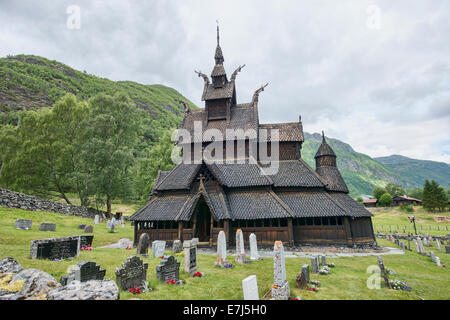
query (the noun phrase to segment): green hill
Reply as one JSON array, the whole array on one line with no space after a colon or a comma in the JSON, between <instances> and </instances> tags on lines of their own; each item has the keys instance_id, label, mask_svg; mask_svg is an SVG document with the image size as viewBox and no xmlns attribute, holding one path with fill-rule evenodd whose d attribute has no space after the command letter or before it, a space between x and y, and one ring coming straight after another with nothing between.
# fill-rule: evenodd
<instances>
[{"instance_id":1,"label":"green hill","mask_svg":"<svg viewBox=\"0 0 450 320\"><path fill-rule=\"evenodd\" d=\"M408 173L399 174L395 170L376 161L367 155L354 151L351 146L339 140L327 137L327 141L337 155L337 164L339 169L349 188L351 196L356 197L362 194L371 194L375 186L383 186L389 182L402 185L409 188L415 187L424 185L415 183L408 178ZM314 157L323 137L319 133L310 134L305 132L305 141L302 148L302 158L313 168L315 168L315 162Z\"/></svg>"},{"instance_id":2,"label":"green hill","mask_svg":"<svg viewBox=\"0 0 450 320\"><path fill-rule=\"evenodd\" d=\"M418 160L399 155L393 155L386 157L378 157L373 159L390 168L391 168L400 175L407 175L411 181L421 186L423 186L426 179L430 180L432 179L446 188L450 186L450 165L446 163L426 160Z\"/></svg>"},{"instance_id":3,"label":"green hill","mask_svg":"<svg viewBox=\"0 0 450 320\"><path fill-rule=\"evenodd\" d=\"M185 100L193 108L197 107L174 89L161 85L145 85L129 81L113 81L78 71L64 64L37 56L27 55L18 55L0 58L0 124L11 120L11 116L5 115L11 111L38 109L51 106L66 93L71 93L82 99L87 99L101 92L112 94L121 91L127 93L139 109L146 111L144 116L149 115L149 138L154 141L161 129L179 126L183 115L183 108L178 101L180 99Z\"/></svg>"}]
</instances>

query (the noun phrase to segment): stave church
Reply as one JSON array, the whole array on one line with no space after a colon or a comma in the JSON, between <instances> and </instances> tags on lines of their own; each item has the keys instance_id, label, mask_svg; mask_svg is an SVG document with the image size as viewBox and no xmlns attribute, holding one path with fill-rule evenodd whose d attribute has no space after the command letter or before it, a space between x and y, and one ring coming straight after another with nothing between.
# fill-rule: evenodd
<instances>
[{"instance_id":1,"label":"stave church","mask_svg":"<svg viewBox=\"0 0 450 320\"><path fill-rule=\"evenodd\" d=\"M225 232L228 244L234 245L236 229L241 229L246 240L252 232L256 235L259 244L273 246L274 241L281 241L288 246L307 244L333 244L351 246L372 245L376 243L371 219L372 214L348 195L349 191L337 167L335 154L323 135L322 142L315 156L315 171L302 159L301 150L304 139L302 121L287 123L260 124L258 116L258 99L265 86L256 90L250 103L238 103L236 97L236 77L244 66L240 66L228 77L224 67L224 57L219 41L219 31L217 27L217 44L214 57L215 63L210 76L197 72L204 82L202 100L205 104L203 109L190 109L186 103L184 117L180 127L184 132L191 133L192 139L177 143L182 149L181 161L170 171L159 171L148 201L144 206L131 216L130 220L134 221L134 243L144 233L149 234L151 240L165 240L170 243L174 240L187 240L198 238L200 246L215 246L221 229ZM272 156L270 167L277 170L267 170L267 157L261 157L261 149ZM228 135L232 131L248 133L243 135ZM202 152L213 148L208 157ZM223 161L215 160L220 154Z\"/></svg>"}]
</instances>

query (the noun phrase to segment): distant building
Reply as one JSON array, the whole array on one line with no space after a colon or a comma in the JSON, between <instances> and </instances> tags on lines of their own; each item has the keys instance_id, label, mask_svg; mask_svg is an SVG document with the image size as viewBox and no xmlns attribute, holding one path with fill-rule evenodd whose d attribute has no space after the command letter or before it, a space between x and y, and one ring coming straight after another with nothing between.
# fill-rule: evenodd
<instances>
[{"instance_id":1,"label":"distant building","mask_svg":"<svg viewBox=\"0 0 450 320\"><path fill-rule=\"evenodd\" d=\"M363 200L363 203L365 207L376 207L376 205L378 201L375 197L374 199L367 199Z\"/></svg>"},{"instance_id":2,"label":"distant building","mask_svg":"<svg viewBox=\"0 0 450 320\"><path fill-rule=\"evenodd\" d=\"M408 205L422 205L422 201L421 200L406 196L406 195L402 196L397 196L393 198L393 202L392 204L393 206Z\"/></svg>"}]
</instances>

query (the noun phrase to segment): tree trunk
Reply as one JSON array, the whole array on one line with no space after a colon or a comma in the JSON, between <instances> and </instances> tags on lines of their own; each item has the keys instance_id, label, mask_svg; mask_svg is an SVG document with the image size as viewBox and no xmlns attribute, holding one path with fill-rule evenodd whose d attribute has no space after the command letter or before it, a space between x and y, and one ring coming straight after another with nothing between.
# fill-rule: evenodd
<instances>
[{"instance_id":1,"label":"tree trunk","mask_svg":"<svg viewBox=\"0 0 450 320\"><path fill-rule=\"evenodd\" d=\"M107 207L107 211L108 217L111 217L111 198L109 194L108 193L106 201Z\"/></svg>"}]
</instances>

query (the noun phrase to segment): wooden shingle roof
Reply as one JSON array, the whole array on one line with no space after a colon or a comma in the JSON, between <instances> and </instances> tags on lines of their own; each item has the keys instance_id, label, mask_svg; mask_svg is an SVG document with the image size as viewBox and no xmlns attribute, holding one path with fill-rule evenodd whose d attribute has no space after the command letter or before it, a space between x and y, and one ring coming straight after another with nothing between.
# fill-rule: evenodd
<instances>
[{"instance_id":1,"label":"wooden shingle roof","mask_svg":"<svg viewBox=\"0 0 450 320\"><path fill-rule=\"evenodd\" d=\"M346 184L339 171L337 167L331 166L321 166L316 168L316 172L326 181L326 186L327 190L348 193L349 191Z\"/></svg>"},{"instance_id":2,"label":"wooden shingle roof","mask_svg":"<svg viewBox=\"0 0 450 320\"><path fill-rule=\"evenodd\" d=\"M337 193L333 192L329 194L331 197L340 203L349 214L350 216L355 217L370 217L374 215L371 213L356 201L346 194L344 193Z\"/></svg>"}]
</instances>

